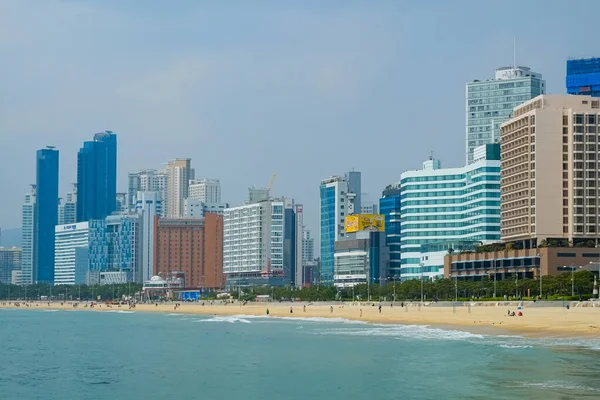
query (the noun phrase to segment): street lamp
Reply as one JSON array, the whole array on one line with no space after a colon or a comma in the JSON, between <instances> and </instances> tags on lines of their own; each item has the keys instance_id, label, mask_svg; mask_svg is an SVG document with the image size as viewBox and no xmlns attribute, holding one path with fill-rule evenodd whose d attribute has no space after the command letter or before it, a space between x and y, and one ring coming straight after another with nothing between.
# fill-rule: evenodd
<instances>
[{"instance_id":1,"label":"street lamp","mask_svg":"<svg viewBox=\"0 0 600 400\"><path fill-rule=\"evenodd\" d=\"M539 298L541 301L542 297L542 255L543 254L539 253L537 255L539 258L539 284L540 282Z\"/></svg>"},{"instance_id":2,"label":"street lamp","mask_svg":"<svg viewBox=\"0 0 600 400\"><path fill-rule=\"evenodd\" d=\"M423 279L423 273L424 263L422 262L418 265L420 265L421 275L421 303L425 302L424 301L424 296Z\"/></svg>"},{"instance_id":3,"label":"street lamp","mask_svg":"<svg viewBox=\"0 0 600 400\"><path fill-rule=\"evenodd\" d=\"M496 280L497 278L497 259L494 258L493 260L494 266L494 284L493 297L496 298L497 290L496 292L497 284Z\"/></svg>"}]
</instances>

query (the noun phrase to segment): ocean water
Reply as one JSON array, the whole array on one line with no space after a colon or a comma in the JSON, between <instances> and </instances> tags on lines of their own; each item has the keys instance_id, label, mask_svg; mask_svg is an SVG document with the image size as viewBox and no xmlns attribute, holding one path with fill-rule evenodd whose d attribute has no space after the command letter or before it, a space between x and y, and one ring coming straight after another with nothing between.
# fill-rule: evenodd
<instances>
[{"instance_id":1,"label":"ocean water","mask_svg":"<svg viewBox=\"0 0 600 400\"><path fill-rule=\"evenodd\" d=\"M141 313L124 311L112 312L13 310L0 310L0 399L12 400L115 399L399 399L547 399L600 398L600 341L576 339L531 339L513 336L492 336L420 326L374 325L339 320L301 319L297 320L241 316L227 317Z\"/></svg>"}]
</instances>

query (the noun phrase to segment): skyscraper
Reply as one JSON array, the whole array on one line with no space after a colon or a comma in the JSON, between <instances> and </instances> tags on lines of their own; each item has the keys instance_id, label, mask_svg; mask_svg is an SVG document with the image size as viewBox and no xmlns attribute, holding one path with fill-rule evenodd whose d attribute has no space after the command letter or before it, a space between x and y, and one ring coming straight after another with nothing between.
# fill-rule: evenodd
<instances>
[{"instance_id":1,"label":"skyscraper","mask_svg":"<svg viewBox=\"0 0 600 400\"><path fill-rule=\"evenodd\" d=\"M500 144L488 144L474 150L475 161L464 167L442 169L440 161L431 157L424 162L422 170L408 171L401 174L400 187L401 223L401 280L425 278L434 278L443 276L444 256L450 248L455 251L470 250L477 244L500 241Z\"/></svg>"},{"instance_id":2,"label":"skyscraper","mask_svg":"<svg viewBox=\"0 0 600 400\"><path fill-rule=\"evenodd\" d=\"M583 95L587 95L595 97L600 97L600 58L587 58L585 59L578 59L568 60L567 63L566 86L568 94Z\"/></svg>"},{"instance_id":3,"label":"skyscraper","mask_svg":"<svg viewBox=\"0 0 600 400\"><path fill-rule=\"evenodd\" d=\"M160 216L162 211L162 203L158 192L139 192L135 195L136 201L136 212L141 215L142 224L141 257L141 275L137 281L141 283L148 280L153 276L154 260L154 234L155 216Z\"/></svg>"},{"instance_id":4,"label":"skyscraper","mask_svg":"<svg viewBox=\"0 0 600 400\"><path fill-rule=\"evenodd\" d=\"M58 221L58 196L59 174L59 153L52 145L37 151L36 178L36 195L34 219L34 269L33 274L35 282L53 283L54 279L54 243L55 227Z\"/></svg>"},{"instance_id":5,"label":"skyscraper","mask_svg":"<svg viewBox=\"0 0 600 400\"><path fill-rule=\"evenodd\" d=\"M600 137L600 99L589 96L555 95L542 95L514 109L513 118L502 125L501 160L502 164L501 195L502 204L501 217L502 241L523 243L525 248L536 247L542 240L565 246L598 245L598 234L600 227L598 176L600 169L598 158L598 141Z\"/></svg>"},{"instance_id":6,"label":"skyscraper","mask_svg":"<svg viewBox=\"0 0 600 400\"><path fill-rule=\"evenodd\" d=\"M389 249L389 254L390 262L388 271L389 277L393 280L401 280L401 218L400 185L393 186L391 185L384 189L379 204L379 211L384 215L385 221L386 244Z\"/></svg>"},{"instance_id":7,"label":"skyscraper","mask_svg":"<svg viewBox=\"0 0 600 400\"><path fill-rule=\"evenodd\" d=\"M326 285L333 285L335 241L343 239L345 234L344 222L347 215L351 215L360 210L360 193L361 186L360 179L360 172L351 171L344 177L335 176L322 180L320 186L320 229L321 269L320 276L321 284ZM351 186L354 190L358 190L358 193L352 191Z\"/></svg>"},{"instance_id":8,"label":"skyscraper","mask_svg":"<svg viewBox=\"0 0 600 400\"><path fill-rule=\"evenodd\" d=\"M138 192L158 192L161 203L161 216L166 218L167 212L168 184L168 176L166 172L160 172L151 169L147 169L134 173L129 173L128 196L128 204L134 210L137 206L136 197L135 197Z\"/></svg>"},{"instance_id":9,"label":"skyscraper","mask_svg":"<svg viewBox=\"0 0 600 400\"><path fill-rule=\"evenodd\" d=\"M93 219L103 219L116 210L116 195L117 141L116 135L110 131L94 134L93 141L85 142L78 154L77 185L78 190L77 199L77 221L87 221Z\"/></svg>"},{"instance_id":10,"label":"skyscraper","mask_svg":"<svg viewBox=\"0 0 600 400\"><path fill-rule=\"evenodd\" d=\"M194 179L194 172L191 166L191 159L187 158L182 158L169 161L166 168L166 173L168 177L168 183L167 216L170 218L182 218L184 215L184 200L188 197L189 183L190 180Z\"/></svg>"},{"instance_id":11,"label":"skyscraper","mask_svg":"<svg viewBox=\"0 0 600 400\"><path fill-rule=\"evenodd\" d=\"M510 117L513 108L534 97L545 92L545 83L541 74L531 71L530 67L518 66L509 66L496 69L495 78L487 80L475 80L466 84L466 164L473 162L473 149L484 144L498 142L500 138L500 125Z\"/></svg>"},{"instance_id":12,"label":"skyscraper","mask_svg":"<svg viewBox=\"0 0 600 400\"><path fill-rule=\"evenodd\" d=\"M59 199L58 225L72 224L76 222L76 184L74 184L73 192L67 194L65 199Z\"/></svg>"},{"instance_id":13,"label":"skyscraper","mask_svg":"<svg viewBox=\"0 0 600 400\"><path fill-rule=\"evenodd\" d=\"M22 284L32 284L36 279L33 273L34 269L34 251L35 231L34 227L36 194L36 185L32 185L31 192L25 195L25 199L22 205L21 215L22 225L22 259L21 263L22 277Z\"/></svg>"},{"instance_id":14,"label":"skyscraper","mask_svg":"<svg viewBox=\"0 0 600 400\"><path fill-rule=\"evenodd\" d=\"M205 203L221 203L221 192L220 181L216 179L199 179L197 180L191 180L189 183L189 189L188 198L195 200L199 200Z\"/></svg>"}]
</instances>

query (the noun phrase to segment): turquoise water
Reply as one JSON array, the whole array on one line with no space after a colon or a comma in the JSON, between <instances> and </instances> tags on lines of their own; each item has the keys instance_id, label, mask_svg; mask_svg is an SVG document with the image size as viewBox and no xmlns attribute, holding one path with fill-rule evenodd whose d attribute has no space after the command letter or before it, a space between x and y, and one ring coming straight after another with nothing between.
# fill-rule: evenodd
<instances>
[{"instance_id":1,"label":"turquoise water","mask_svg":"<svg viewBox=\"0 0 600 400\"><path fill-rule=\"evenodd\" d=\"M587 340L531 339L507 336L489 336L417 326L380 326L341 321L268 319L247 317L209 317L121 312L80 312L64 311L0 310L0 399L72 399L341 399L541 399L600 398L600 342Z\"/></svg>"}]
</instances>

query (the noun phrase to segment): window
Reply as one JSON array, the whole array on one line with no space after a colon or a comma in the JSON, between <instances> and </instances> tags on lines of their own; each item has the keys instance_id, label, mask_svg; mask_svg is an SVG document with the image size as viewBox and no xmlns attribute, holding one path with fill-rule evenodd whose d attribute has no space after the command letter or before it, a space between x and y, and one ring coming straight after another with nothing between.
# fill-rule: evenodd
<instances>
[{"instance_id":1,"label":"window","mask_svg":"<svg viewBox=\"0 0 600 400\"><path fill-rule=\"evenodd\" d=\"M587 124L596 124L596 115L587 115Z\"/></svg>"},{"instance_id":2,"label":"window","mask_svg":"<svg viewBox=\"0 0 600 400\"><path fill-rule=\"evenodd\" d=\"M563 118L563 125L568 125L568 116L564 115Z\"/></svg>"},{"instance_id":3,"label":"window","mask_svg":"<svg viewBox=\"0 0 600 400\"><path fill-rule=\"evenodd\" d=\"M563 136L562 141L564 144L568 144L568 138L567 136Z\"/></svg>"},{"instance_id":4,"label":"window","mask_svg":"<svg viewBox=\"0 0 600 400\"><path fill-rule=\"evenodd\" d=\"M583 114L575 114L575 124L583 124L584 118ZM564 123L564 116L563 118L563 125Z\"/></svg>"}]
</instances>

